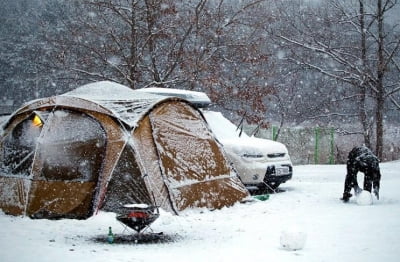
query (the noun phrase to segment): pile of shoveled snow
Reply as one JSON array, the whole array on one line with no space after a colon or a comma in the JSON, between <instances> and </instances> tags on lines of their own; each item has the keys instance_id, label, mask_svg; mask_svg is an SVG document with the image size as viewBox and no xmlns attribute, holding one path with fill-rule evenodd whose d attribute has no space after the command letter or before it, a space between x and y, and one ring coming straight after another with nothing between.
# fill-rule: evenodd
<instances>
[{"instance_id":1,"label":"pile of shoveled snow","mask_svg":"<svg viewBox=\"0 0 400 262\"><path fill-rule=\"evenodd\" d=\"M372 195L369 191L363 190L356 196L356 201L358 205L372 205L373 203L373 199Z\"/></svg>"},{"instance_id":2,"label":"pile of shoveled snow","mask_svg":"<svg viewBox=\"0 0 400 262\"><path fill-rule=\"evenodd\" d=\"M291 228L288 228L282 231L281 234L280 239L280 243L282 247L283 248L290 251L294 251L303 249L305 245L307 237L307 233L300 229L295 227Z\"/></svg>"}]
</instances>

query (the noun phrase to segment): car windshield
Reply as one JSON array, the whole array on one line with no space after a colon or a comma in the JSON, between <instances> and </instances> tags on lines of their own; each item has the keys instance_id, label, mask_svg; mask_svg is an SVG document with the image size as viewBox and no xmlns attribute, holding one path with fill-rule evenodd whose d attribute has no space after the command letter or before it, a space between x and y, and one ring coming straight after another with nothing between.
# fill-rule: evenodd
<instances>
[{"instance_id":1,"label":"car windshield","mask_svg":"<svg viewBox=\"0 0 400 262\"><path fill-rule=\"evenodd\" d=\"M223 116L222 113L213 111L204 110L203 113L209 125L213 132L219 140L226 139L235 139L239 138L239 134L241 138L248 138L248 135L243 131L241 135L240 134L241 130L235 125Z\"/></svg>"}]
</instances>

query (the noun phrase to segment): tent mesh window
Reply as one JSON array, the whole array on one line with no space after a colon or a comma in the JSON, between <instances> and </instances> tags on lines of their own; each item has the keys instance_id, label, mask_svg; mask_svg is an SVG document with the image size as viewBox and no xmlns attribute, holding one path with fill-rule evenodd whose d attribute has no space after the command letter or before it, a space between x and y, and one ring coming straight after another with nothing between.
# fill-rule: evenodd
<instances>
[{"instance_id":1,"label":"tent mesh window","mask_svg":"<svg viewBox=\"0 0 400 262\"><path fill-rule=\"evenodd\" d=\"M38 144L38 157L42 162L42 166L41 177L47 180L80 181L96 181L100 172L106 149L106 134L99 122L88 115L71 111L62 110L58 110L51 113L46 122L42 136Z\"/></svg>"},{"instance_id":2,"label":"tent mesh window","mask_svg":"<svg viewBox=\"0 0 400 262\"><path fill-rule=\"evenodd\" d=\"M30 173L33 161L36 144L42 130L42 126L34 123L36 115L32 115L27 119L16 125L14 129L4 138L2 147L2 151L0 154L0 168L1 174L8 174L28 176Z\"/></svg>"}]
</instances>

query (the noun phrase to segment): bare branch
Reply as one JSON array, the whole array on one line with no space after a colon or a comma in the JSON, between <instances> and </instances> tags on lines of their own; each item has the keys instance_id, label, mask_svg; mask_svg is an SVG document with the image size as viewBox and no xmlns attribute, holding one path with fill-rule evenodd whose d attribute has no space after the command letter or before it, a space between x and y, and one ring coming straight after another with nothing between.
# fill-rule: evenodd
<instances>
[{"instance_id":1,"label":"bare branch","mask_svg":"<svg viewBox=\"0 0 400 262\"><path fill-rule=\"evenodd\" d=\"M320 115L309 117L308 118L308 119L325 118L329 118L334 116L341 117L356 117L359 115L357 114L351 114L335 113L332 113L328 114Z\"/></svg>"}]
</instances>

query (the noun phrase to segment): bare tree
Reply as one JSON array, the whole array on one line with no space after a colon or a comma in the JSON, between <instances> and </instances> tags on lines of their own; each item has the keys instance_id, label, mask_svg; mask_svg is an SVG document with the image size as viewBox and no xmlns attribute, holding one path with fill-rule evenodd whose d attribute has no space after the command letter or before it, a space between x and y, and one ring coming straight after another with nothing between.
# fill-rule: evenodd
<instances>
[{"instance_id":1,"label":"bare tree","mask_svg":"<svg viewBox=\"0 0 400 262\"><path fill-rule=\"evenodd\" d=\"M364 142L367 147L371 148L371 124L369 120L368 122L368 117L366 101L367 93L367 88L366 84L367 80L365 75L363 75L361 83L359 85L360 90L359 103L359 115L360 119L363 129ZM361 40L360 38L361 66L361 70L366 72L367 62L367 49L366 40L367 38L365 20L365 15L364 0L359 0L359 24L360 34Z\"/></svg>"},{"instance_id":2,"label":"bare tree","mask_svg":"<svg viewBox=\"0 0 400 262\"><path fill-rule=\"evenodd\" d=\"M264 48L266 35L262 33L261 26L267 14L260 7L265 0L232 1L216 0L182 0L178 1L168 0L86 0L75 2L74 18L65 22L65 29L51 42L56 43L55 56L61 58L58 62L85 80L110 80L126 84L133 88L140 88L149 86L170 87L203 90L210 94L213 100L223 108L241 115L245 111L249 122L257 122L264 119L266 109L265 98L270 92L269 87L265 85L269 76L268 69L269 55Z\"/></svg>"},{"instance_id":3,"label":"bare tree","mask_svg":"<svg viewBox=\"0 0 400 262\"><path fill-rule=\"evenodd\" d=\"M272 92L272 88L267 84L271 75L270 64L270 54L265 47L267 37L262 28L268 18L269 14L263 5L264 0L246 1L219 1L211 1L205 16L199 21L200 27L196 34L196 41L200 43L199 49L195 49L196 55L192 56L197 60L185 65L193 66L193 72L196 85L202 87L223 110L234 112L245 117L248 123L259 123L265 120L266 104L266 97Z\"/></svg>"},{"instance_id":4,"label":"bare tree","mask_svg":"<svg viewBox=\"0 0 400 262\"><path fill-rule=\"evenodd\" d=\"M300 23L292 24L291 32L296 34L288 34L284 31L274 31L274 35L298 51L304 50L291 58L293 62L314 70L336 80L353 87L358 97L359 111L359 117L363 127L365 144L370 145L370 132L371 124L368 119L374 118L376 123L376 153L381 158L383 154L383 114L385 103L388 99L398 106L398 102L391 96L398 91L399 78L394 77L388 78L389 67L398 71L398 64L395 59L399 53L400 37L395 34L396 30L385 30L385 26L394 26L383 23L390 9L398 4L396 0L385 0L373 1L367 5L365 0L357 0L358 9L354 9L354 3L348 1L336 0L312 8L308 7L294 14ZM375 107L366 109L371 103L367 101L369 95L375 102ZM312 25L307 19L314 18Z\"/></svg>"},{"instance_id":5,"label":"bare tree","mask_svg":"<svg viewBox=\"0 0 400 262\"><path fill-rule=\"evenodd\" d=\"M48 94L41 86L46 85L52 82L47 76L48 72L40 64L43 54L46 50L46 42L42 41L38 36L40 21L41 9L44 5L43 1L39 0L26 1L26 0L5 0L1 2L0 17L0 100L2 105L9 105L10 108L19 107L22 102Z\"/></svg>"}]
</instances>

